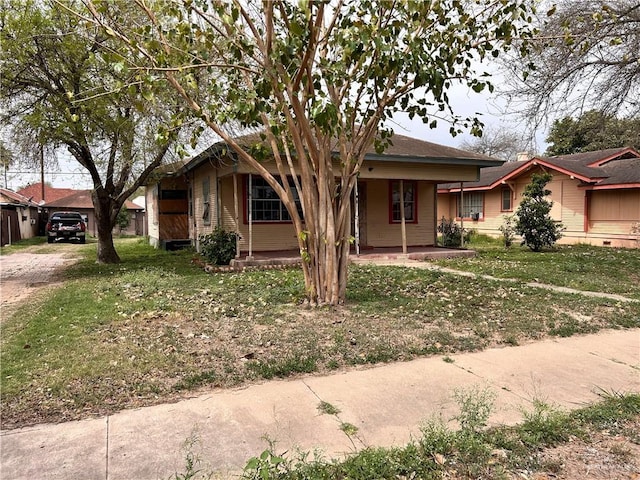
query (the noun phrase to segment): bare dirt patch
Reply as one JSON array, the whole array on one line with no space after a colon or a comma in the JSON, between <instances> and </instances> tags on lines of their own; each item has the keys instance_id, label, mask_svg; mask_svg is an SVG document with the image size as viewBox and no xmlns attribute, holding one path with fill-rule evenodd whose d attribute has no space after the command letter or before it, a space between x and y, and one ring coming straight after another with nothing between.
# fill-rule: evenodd
<instances>
[{"instance_id":1,"label":"bare dirt patch","mask_svg":"<svg viewBox=\"0 0 640 480\"><path fill-rule=\"evenodd\" d=\"M588 440L574 439L562 445L545 450L539 454L539 459L545 470L528 477L537 480L572 480L576 479L589 480L635 480L640 479L640 445L629 436L602 431L603 432L593 432ZM640 418L637 418L627 426L627 432L640 432Z\"/></svg>"}]
</instances>

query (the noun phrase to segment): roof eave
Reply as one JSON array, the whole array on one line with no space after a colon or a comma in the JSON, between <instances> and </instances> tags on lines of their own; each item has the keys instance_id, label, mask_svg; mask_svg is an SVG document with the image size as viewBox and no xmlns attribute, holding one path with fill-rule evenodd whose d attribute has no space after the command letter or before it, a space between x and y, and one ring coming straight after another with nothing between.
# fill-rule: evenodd
<instances>
[{"instance_id":1,"label":"roof eave","mask_svg":"<svg viewBox=\"0 0 640 480\"><path fill-rule=\"evenodd\" d=\"M434 164L446 164L472 166L485 167L489 167L500 166L504 164L504 160L498 160L455 157L439 157L423 156L401 155L373 154L368 153L364 156L364 160L403 163Z\"/></svg>"}]
</instances>

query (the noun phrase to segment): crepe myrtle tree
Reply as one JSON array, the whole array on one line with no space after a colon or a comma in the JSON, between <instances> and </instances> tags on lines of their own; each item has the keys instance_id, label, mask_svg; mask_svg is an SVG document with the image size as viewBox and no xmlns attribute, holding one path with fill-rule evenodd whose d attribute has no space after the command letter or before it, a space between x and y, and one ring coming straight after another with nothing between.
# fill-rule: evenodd
<instances>
[{"instance_id":1,"label":"crepe myrtle tree","mask_svg":"<svg viewBox=\"0 0 640 480\"><path fill-rule=\"evenodd\" d=\"M99 27L83 20L68 9L72 6L81 6L79 2L65 2L64 7L51 0L5 0L2 10L0 31L2 72L0 78L3 125L8 125L16 141L39 149L42 145L54 149L65 146L76 161L91 175L93 185L92 194L98 239L97 258L98 263L118 263L120 259L113 242L113 230L117 223L117 216L126 200L168 156L181 122L178 112L182 106L174 101L175 92L156 85L153 90L145 88L147 72L124 69L127 58L113 48L114 40ZM124 3L118 17L125 21L133 21L138 10L127 9Z\"/></svg>"},{"instance_id":2,"label":"crepe myrtle tree","mask_svg":"<svg viewBox=\"0 0 640 480\"><path fill-rule=\"evenodd\" d=\"M287 209L297 233L309 303L339 305L345 298L351 231L350 198L366 153L373 146L380 153L392 142L392 130L385 127L395 112L403 111L434 128L439 120L452 121L451 134L466 128L478 134L483 126L477 118L461 118L450 107L449 89L460 83L477 92L494 89L487 74L478 69L481 61L511 47L514 38L525 39L533 36L529 24L533 9L527 1L462 0L404 1L350 0L322 1L298 1L186 0L167 3L133 0L147 16L147 23L134 30L112 20L113 1L84 0L91 13L89 18L147 62L154 63L153 72L162 72L196 116L223 140L239 159L261 175L277 193ZM247 128L260 132L259 140L249 147L232 135L229 126ZM275 162L278 174L273 174L263 165L265 159ZM301 213L296 207L294 188L300 197ZM209 79L204 86L201 77L203 70ZM203 90L209 95L206 102L200 96Z\"/></svg>"}]
</instances>

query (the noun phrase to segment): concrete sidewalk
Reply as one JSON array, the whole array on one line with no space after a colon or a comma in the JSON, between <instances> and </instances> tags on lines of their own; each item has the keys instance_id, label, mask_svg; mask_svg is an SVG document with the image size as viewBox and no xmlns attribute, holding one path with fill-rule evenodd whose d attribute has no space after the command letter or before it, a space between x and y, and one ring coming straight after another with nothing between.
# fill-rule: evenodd
<instances>
[{"instance_id":1,"label":"concrete sidewalk","mask_svg":"<svg viewBox=\"0 0 640 480\"><path fill-rule=\"evenodd\" d=\"M201 459L200 468L221 478L231 478L240 471L249 457L257 455L267 447L264 437L277 441L277 452L299 448L306 451L318 448L327 456L336 456L369 446L402 445L418 433L421 422L436 414L448 420L458 411L451 395L456 388L488 387L497 395L492 423L514 423L521 421L523 408L528 411L534 398L567 408L576 408L597 400L599 391L640 392L640 329L604 332L596 335L550 340L526 345L451 356L453 363L444 362L442 356L319 377L307 377L286 381L275 381L236 390L217 391L185 401L121 412L110 417L1 432L1 474L2 479L167 479L176 473L185 473L185 442L193 440L190 451ZM317 408L321 400L340 409L338 416L321 414ZM358 427L358 433L351 440L339 428L342 421Z\"/></svg>"}]
</instances>

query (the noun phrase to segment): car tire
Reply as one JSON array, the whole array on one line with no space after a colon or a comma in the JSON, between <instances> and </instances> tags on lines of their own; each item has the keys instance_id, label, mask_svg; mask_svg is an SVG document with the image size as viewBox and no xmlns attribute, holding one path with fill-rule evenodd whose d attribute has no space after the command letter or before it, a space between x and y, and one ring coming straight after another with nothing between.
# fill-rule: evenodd
<instances>
[{"instance_id":1,"label":"car tire","mask_svg":"<svg viewBox=\"0 0 640 480\"><path fill-rule=\"evenodd\" d=\"M80 239L80 243L83 244L87 243L86 242L86 237L85 239L84 237Z\"/></svg>"},{"instance_id":2,"label":"car tire","mask_svg":"<svg viewBox=\"0 0 640 480\"><path fill-rule=\"evenodd\" d=\"M47 244L48 242L50 244L54 242L54 238L52 237L47 237Z\"/></svg>"}]
</instances>

